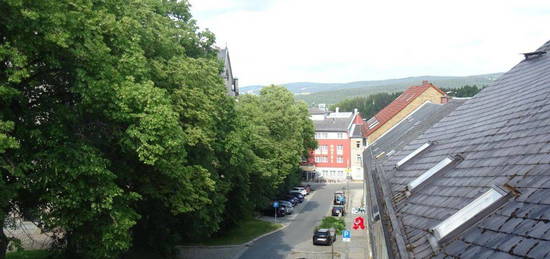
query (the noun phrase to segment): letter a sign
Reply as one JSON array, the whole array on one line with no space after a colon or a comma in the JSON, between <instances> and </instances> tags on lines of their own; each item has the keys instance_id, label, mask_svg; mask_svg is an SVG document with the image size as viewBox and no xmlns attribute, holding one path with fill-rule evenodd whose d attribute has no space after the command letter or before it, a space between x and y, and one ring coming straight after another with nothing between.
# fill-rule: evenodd
<instances>
[{"instance_id":1,"label":"letter a sign","mask_svg":"<svg viewBox=\"0 0 550 259\"><path fill-rule=\"evenodd\" d=\"M354 222L353 229L358 230L356 229L362 228L360 229L365 229L364 222L364 218L359 216L354 219Z\"/></svg>"}]
</instances>

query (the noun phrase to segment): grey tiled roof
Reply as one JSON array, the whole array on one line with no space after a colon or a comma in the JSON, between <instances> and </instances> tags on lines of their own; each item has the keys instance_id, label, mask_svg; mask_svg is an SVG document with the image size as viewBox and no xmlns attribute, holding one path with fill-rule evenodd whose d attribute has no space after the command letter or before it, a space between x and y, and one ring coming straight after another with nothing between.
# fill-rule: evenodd
<instances>
[{"instance_id":1,"label":"grey tiled roof","mask_svg":"<svg viewBox=\"0 0 550 259\"><path fill-rule=\"evenodd\" d=\"M383 153L387 154L391 152L396 152L415 139L421 134L466 101L467 100L462 99L460 100L452 100L448 103L443 105L439 104L427 103L425 104L407 118L385 134L382 137L378 138L376 142L369 146L368 151L373 153L376 156Z\"/></svg>"},{"instance_id":2,"label":"grey tiled roof","mask_svg":"<svg viewBox=\"0 0 550 259\"><path fill-rule=\"evenodd\" d=\"M362 138L363 136L362 132L362 128L361 125L357 125L353 128L352 137L357 138Z\"/></svg>"},{"instance_id":3,"label":"grey tiled roof","mask_svg":"<svg viewBox=\"0 0 550 259\"><path fill-rule=\"evenodd\" d=\"M349 116L351 117L341 118L327 118L324 120L315 120L313 121L315 128L316 131L347 131L352 121L353 117L354 116Z\"/></svg>"},{"instance_id":4,"label":"grey tiled roof","mask_svg":"<svg viewBox=\"0 0 550 259\"><path fill-rule=\"evenodd\" d=\"M433 178L429 183L412 193L411 197L392 200L398 222L392 222L393 227L398 227L403 234L410 256L421 258L425 257L498 258L523 257L539 258L550 257L550 53L521 62L488 87L444 118L399 152L387 159L383 166L385 178L389 182L394 198L401 194L407 184L450 154L462 153L464 160ZM441 250L435 253L428 241L428 230L444 220L494 185L502 186L506 184L518 190L520 194L511 198L501 207L491 212L449 242L440 244ZM393 167L399 160L427 141L437 141L434 145L411 160L397 170ZM549 41L538 51L550 51Z\"/></svg>"},{"instance_id":5,"label":"grey tiled roof","mask_svg":"<svg viewBox=\"0 0 550 259\"><path fill-rule=\"evenodd\" d=\"M320 114L324 114L329 113L323 109L322 109L315 107L311 107L313 108L308 108L308 112L313 115L316 114L314 115Z\"/></svg>"}]
</instances>

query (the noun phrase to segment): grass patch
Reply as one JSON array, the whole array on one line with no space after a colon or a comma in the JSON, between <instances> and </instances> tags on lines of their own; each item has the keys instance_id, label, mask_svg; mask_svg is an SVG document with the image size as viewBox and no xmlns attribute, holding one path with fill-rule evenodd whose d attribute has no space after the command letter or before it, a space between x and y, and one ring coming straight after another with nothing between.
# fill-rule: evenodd
<instances>
[{"instance_id":1,"label":"grass patch","mask_svg":"<svg viewBox=\"0 0 550 259\"><path fill-rule=\"evenodd\" d=\"M329 216L322 219L320 226L316 229L326 228L328 229L333 228L335 229L337 234L339 234L342 232L341 231L345 230L345 223L343 218L340 218Z\"/></svg>"},{"instance_id":2,"label":"grass patch","mask_svg":"<svg viewBox=\"0 0 550 259\"><path fill-rule=\"evenodd\" d=\"M264 221L256 219L248 219L243 221L238 225L219 233L207 240L199 243L205 245L213 246L218 245L233 245L242 244L251 240L261 235L272 231L282 227L282 225Z\"/></svg>"},{"instance_id":3,"label":"grass patch","mask_svg":"<svg viewBox=\"0 0 550 259\"><path fill-rule=\"evenodd\" d=\"M49 251L47 250L21 250L23 251L8 252L6 255L6 259L46 259L53 254Z\"/></svg>"}]
</instances>

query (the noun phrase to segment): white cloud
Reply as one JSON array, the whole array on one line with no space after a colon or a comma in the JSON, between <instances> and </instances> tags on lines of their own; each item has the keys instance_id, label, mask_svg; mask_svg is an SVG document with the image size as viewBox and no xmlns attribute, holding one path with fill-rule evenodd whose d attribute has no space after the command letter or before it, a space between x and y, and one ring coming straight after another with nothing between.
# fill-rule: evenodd
<instances>
[{"instance_id":1,"label":"white cloud","mask_svg":"<svg viewBox=\"0 0 550 259\"><path fill-rule=\"evenodd\" d=\"M192 12L201 27L211 29L216 35L220 46L228 45L235 75L239 77L241 85L280 83L300 81L331 82L342 82L391 78L422 75L466 75L505 71L522 59L519 53L533 50L550 38L550 4L545 1L486 1L443 1L439 0L395 1L345 0L338 1L318 0L288 0L266 1L262 7L261 1L239 0L192 0Z\"/></svg>"}]
</instances>

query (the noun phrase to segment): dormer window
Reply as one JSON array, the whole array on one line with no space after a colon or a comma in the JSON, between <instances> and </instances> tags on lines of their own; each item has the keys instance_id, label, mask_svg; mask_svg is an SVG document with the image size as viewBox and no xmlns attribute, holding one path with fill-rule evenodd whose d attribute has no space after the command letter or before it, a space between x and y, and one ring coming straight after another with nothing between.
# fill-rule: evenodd
<instances>
[{"instance_id":1,"label":"dormer window","mask_svg":"<svg viewBox=\"0 0 550 259\"><path fill-rule=\"evenodd\" d=\"M398 168L411 159L420 153L425 150L432 145L432 142L427 142L419 147L411 153L402 159L398 162L397 162L395 167Z\"/></svg>"},{"instance_id":2,"label":"dormer window","mask_svg":"<svg viewBox=\"0 0 550 259\"><path fill-rule=\"evenodd\" d=\"M439 172L452 163L456 161L458 161L462 160L462 157L457 155L458 156L450 157L450 156L445 158L437 164L412 181L407 185L407 190L410 191L418 187L427 181L431 177Z\"/></svg>"},{"instance_id":3,"label":"dormer window","mask_svg":"<svg viewBox=\"0 0 550 259\"><path fill-rule=\"evenodd\" d=\"M434 227L429 230L433 235L429 240L433 248L438 247L438 244L445 241L453 238L457 234L470 227L474 223L486 216L489 212L493 211L505 202L509 196L510 193L496 186L492 186L490 189L458 211Z\"/></svg>"}]
</instances>

